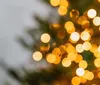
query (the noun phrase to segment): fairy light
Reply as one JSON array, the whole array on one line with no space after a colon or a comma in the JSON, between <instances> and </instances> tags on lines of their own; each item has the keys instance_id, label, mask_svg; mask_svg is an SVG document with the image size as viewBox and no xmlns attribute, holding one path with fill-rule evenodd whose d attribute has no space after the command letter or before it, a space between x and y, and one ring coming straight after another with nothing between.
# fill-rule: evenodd
<instances>
[{"instance_id":1,"label":"fairy light","mask_svg":"<svg viewBox=\"0 0 100 85\"><path fill-rule=\"evenodd\" d=\"M42 58L42 53L38 51L37 51L33 53L33 56L32 56L35 61L40 61Z\"/></svg>"},{"instance_id":2,"label":"fairy light","mask_svg":"<svg viewBox=\"0 0 100 85\"><path fill-rule=\"evenodd\" d=\"M83 49L87 51L91 49L91 43L89 42L84 42L83 45Z\"/></svg>"},{"instance_id":3,"label":"fairy light","mask_svg":"<svg viewBox=\"0 0 100 85\"><path fill-rule=\"evenodd\" d=\"M80 36L78 32L74 32L70 35L70 39L73 41L77 42L80 38Z\"/></svg>"},{"instance_id":4,"label":"fairy light","mask_svg":"<svg viewBox=\"0 0 100 85\"><path fill-rule=\"evenodd\" d=\"M69 67L71 64L71 60L67 58L64 58L62 61L62 65L65 67Z\"/></svg>"},{"instance_id":5,"label":"fairy light","mask_svg":"<svg viewBox=\"0 0 100 85\"><path fill-rule=\"evenodd\" d=\"M75 28L73 22L69 21L68 20L65 24L65 28L68 33L71 34L73 32L75 32Z\"/></svg>"},{"instance_id":6,"label":"fairy light","mask_svg":"<svg viewBox=\"0 0 100 85\"><path fill-rule=\"evenodd\" d=\"M58 6L60 4L60 0L50 0L51 5L54 6Z\"/></svg>"},{"instance_id":7,"label":"fairy light","mask_svg":"<svg viewBox=\"0 0 100 85\"><path fill-rule=\"evenodd\" d=\"M100 67L100 58L96 58L94 61L94 65L98 68Z\"/></svg>"},{"instance_id":8,"label":"fairy light","mask_svg":"<svg viewBox=\"0 0 100 85\"><path fill-rule=\"evenodd\" d=\"M89 41L91 37L91 36L87 31L83 31L81 34L81 39L84 41Z\"/></svg>"},{"instance_id":9,"label":"fairy light","mask_svg":"<svg viewBox=\"0 0 100 85\"><path fill-rule=\"evenodd\" d=\"M44 43L48 43L50 40L50 35L47 33L45 33L41 35L41 41Z\"/></svg>"},{"instance_id":10,"label":"fairy light","mask_svg":"<svg viewBox=\"0 0 100 85\"><path fill-rule=\"evenodd\" d=\"M82 44L77 44L76 46L76 50L78 53L82 53L84 51L83 46Z\"/></svg>"},{"instance_id":11,"label":"fairy light","mask_svg":"<svg viewBox=\"0 0 100 85\"><path fill-rule=\"evenodd\" d=\"M100 24L100 17L96 17L93 19L93 23L95 26L99 26Z\"/></svg>"},{"instance_id":12,"label":"fairy light","mask_svg":"<svg viewBox=\"0 0 100 85\"><path fill-rule=\"evenodd\" d=\"M82 80L78 77L76 76L72 78L71 83L74 85L80 85L81 81Z\"/></svg>"},{"instance_id":13,"label":"fairy light","mask_svg":"<svg viewBox=\"0 0 100 85\"><path fill-rule=\"evenodd\" d=\"M83 68L79 68L76 70L76 74L79 76L83 76L85 72Z\"/></svg>"},{"instance_id":14,"label":"fairy light","mask_svg":"<svg viewBox=\"0 0 100 85\"><path fill-rule=\"evenodd\" d=\"M60 6L58 9L58 13L63 16L67 14L67 8L64 6Z\"/></svg>"},{"instance_id":15,"label":"fairy light","mask_svg":"<svg viewBox=\"0 0 100 85\"><path fill-rule=\"evenodd\" d=\"M54 63L56 60L56 56L53 54L49 53L48 55L47 53L46 60L50 63Z\"/></svg>"},{"instance_id":16,"label":"fairy light","mask_svg":"<svg viewBox=\"0 0 100 85\"><path fill-rule=\"evenodd\" d=\"M84 60L83 60L79 62L79 67L82 68L86 69L88 65L86 61Z\"/></svg>"},{"instance_id":17,"label":"fairy light","mask_svg":"<svg viewBox=\"0 0 100 85\"><path fill-rule=\"evenodd\" d=\"M87 14L89 18L94 18L95 17L97 13L95 9L91 9L87 11L89 12Z\"/></svg>"}]
</instances>

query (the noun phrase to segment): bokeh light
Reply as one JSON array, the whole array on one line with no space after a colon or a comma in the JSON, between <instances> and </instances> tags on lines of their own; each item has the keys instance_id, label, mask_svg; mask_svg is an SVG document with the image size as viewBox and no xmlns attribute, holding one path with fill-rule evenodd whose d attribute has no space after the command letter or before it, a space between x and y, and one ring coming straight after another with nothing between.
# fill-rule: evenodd
<instances>
[{"instance_id":1,"label":"bokeh light","mask_svg":"<svg viewBox=\"0 0 100 85\"><path fill-rule=\"evenodd\" d=\"M72 41L77 42L80 38L80 36L78 32L73 32L72 34L71 32L70 38Z\"/></svg>"},{"instance_id":2,"label":"bokeh light","mask_svg":"<svg viewBox=\"0 0 100 85\"><path fill-rule=\"evenodd\" d=\"M60 6L58 9L58 11L59 15L63 15L62 16L67 14L67 8L64 6Z\"/></svg>"},{"instance_id":3,"label":"bokeh light","mask_svg":"<svg viewBox=\"0 0 100 85\"><path fill-rule=\"evenodd\" d=\"M67 57L69 59L72 61L74 61L76 59L76 55L78 54L72 52L68 54Z\"/></svg>"},{"instance_id":4,"label":"bokeh light","mask_svg":"<svg viewBox=\"0 0 100 85\"><path fill-rule=\"evenodd\" d=\"M33 53L33 56L32 56L35 61L40 61L42 58L42 53L38 51L37 51Z\"/></svg>"},{"instance_id":5,"label":"bokeh light","mask_svg":"<svg viewBox=\"0 0 100 85\"><path fill-rule=\"evenodd\" d=\"M84 51L83 46L82 44L77 44L76 46L76 50L78 53L82 53Z\"/></svg>"},{"instance_id":6,"label":"bokeh light","mask_svg":"<svg viewBox=\"0 0 100 85\"><path fill-rule=\"evenodd\" d=\"M84 60L83 60L79 62L79 67L82 68L86 69L88 65L86 61Z\"/></svg>"},{"instance_id":7,"label":"bokeh light","mask_svg":"<svg viewBox=\"0 0 100 85\"><path fill-rule=\"evenodd\" d=\"M58 6L60 4L60 0L50 0L51 5L54 6Z\"/></svg>"},{"instance_id":8,"label":"bokeh light","mask_svg":"<svg viewBox=\"0 0 100 85\"><path fill-rule=\"evenodd\" d=\"M86 31L83 31L81 34L81 39L84 41L89 41L91 39L91 35Z\"/></svg>"},{"instance_id":9,"label":"bokeh light","mask_svg":"<svg viewBox=\"0 0 100 85\"><path fill-rule=\"evenodd\" d=\"M98 68L100 67L100 58L96 58L94 61L94 65Z\"/></svg>"},{"instance_id":10,"label":"bokeh light","mask_svg":"<svg viewBox=\"0 0 100 85\"><path fill-rule=\"evenodd\" d=\"M80 85L81 81L80 77L75 76L75 77L72 78L71 83L74 85Z\"/></svg>"},{"instance_id":11,"label":"bokeh light","mask_svg":"<svg viewBox=\"0 0 100 85\"><path fill-rule=\"evenodd\" d=\"M67 0L60 0L60 6L63 6L67 8L69 4Z\"/></svg>"},{"instance_id":12,"label":"bokeh light","mask_svg":"<svg viewBox=\"0 0 100 85\"><path fill-rule=\"evenodd\" d=\"M89 12L87 14L89 18L94 18L97 14L97 13L95 9L91 9L87 11Z\"/></svg>"},{"instance_id":13,"label":"bokeh light","mask_svg":"<svg viewBox=\"0 0 100 85\"><path fill-rule=\"evenodd\" d=\"M83 58L81 54L77 54L75 61L77 63L78 63L83 60Z\"/></svg>"},{"instance_id":14,"label":"bokeh light","mask_svg":"<svg viewBox=\"0 0 100 85\"><path fill-rule=\"evenodd\" d=\"M64 58L62 61L62 65L65 67L69 67L71 64L71 60L67 58Z\"/></svg>"},{"instance_id":15,"label":"bokeh light","mask_svg":"<svg viewBox=\"0 0 100 85\"><path fill-rule=\"evenodd\" d=\"M83 76L85 72L83 68L79 68L76 70L76 74L79 76Z\"/></svg>"},{"instance_id":16,"label":"bokeh light","mask_svg":"<svg viewBox=\"0 0 100 85\"><path fill-rule=\"evenodd\" d=\"M48 43L50 40L50 35L47 33L45 33L41 35L41 41L44 43Z\"/></svg>"},{"instance_id":17,"label":"bokeh light","mask_svg":"<svg viewBox=\"0 0 100 85\"><path fill-rule=\"evenodd\" d=\"M83 49L87 51L91 49L91 43L89 42L84 42L83 45Z\"/></svg>"},{"instance_id":18,"label":"bokeh light","mask_svg":"<svg viewBox=\"0 0 100 85\"><path fill-rule=\"evenodd\" d=\"M99 26L100 24L100 17L96 17L93 19L93 23L95 26Z\"/></svg>"}]
</instances>

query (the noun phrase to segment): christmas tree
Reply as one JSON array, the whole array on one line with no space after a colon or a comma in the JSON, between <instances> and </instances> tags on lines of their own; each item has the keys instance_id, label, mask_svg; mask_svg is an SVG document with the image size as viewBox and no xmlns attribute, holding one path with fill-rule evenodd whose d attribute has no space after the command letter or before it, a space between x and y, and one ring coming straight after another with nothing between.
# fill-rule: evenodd
<instances>
[{"instance_id":1,"label":"christmas tree","mask_svg":"<svg viewBox=\"0 0 100 85\"><path fill-rule=\"evenodd\" d=\"M44 62L44 59L48 65L48 68L42 68L37 71L25 71L25 75L22 77L16 77L22 85L100 85L100 36L100 0L83 0L85 1L79 0L42 0L51 7L52 11L47 19L43 19L38 16L35 16L35 20L36 20L38 24L38 28L29 29L27 32L33 40L33 43L29 44L27 42L29 41L27 41L22 38L19 39L23 46L29 49L32 53L32 57L33 61L35 61L39 63L40 61Z\"/></svg>"}]
</instances>

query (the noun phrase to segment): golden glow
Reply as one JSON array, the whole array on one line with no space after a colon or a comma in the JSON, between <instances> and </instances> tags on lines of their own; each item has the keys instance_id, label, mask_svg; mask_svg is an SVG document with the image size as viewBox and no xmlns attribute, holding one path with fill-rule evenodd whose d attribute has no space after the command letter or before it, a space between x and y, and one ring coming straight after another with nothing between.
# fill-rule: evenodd
<instances>
[{"instance_id":1,"label":"golden glow","mask_svg":"<svg viewBox=\"0 0 100 85\"><path fill-rule=\"evenodd\" d=\"M100 4L100 0L96 0L99 2Z\"/></svg>"},{"instance_id":2,"label":"golden glow","mask_svg":"<svg viewBox=\"0 0 100 85\"><path fill-rule=\"evenodd\" d=\"M80 16L78 19L78 24L82 25L84 21L87 21L87 18L84 16Z\"/></svg>"},{"instance_id":3,"label":"golden glow","mask_svg":"<svg viewBox=\"0 0 100 85\"><path fill-rule=\"evenodd\" d=\"M84 51L83 46L82 44L77 44L76 46L76 50L78 53L82 53Z\"/></svg>"},{"instance_id":4,"label":"golden glow","mask_svg":"<svg viewBox=\"0 0 100 85\"><path fill-rule=\"evenodd\" d=\"M100 17L96 17L93 19L93 23L95 26L99 26L100 24Z\"/></svg>"},{"instance_id":5,"label":"golden glow","mask_svg":"<svg viewBox=\"0 0 100 85\"><path fill-rule=\"evenodd\" d=\"M86 61L84 60L83 60L79 62L79 67L82 68L86 69L88 65Z\"/></svg>"},{"instance_id":6,"label":"golden glow","mask_svg":"<svg viewBox=\"0 0 100 85\"><path fill-rule=\"evenodd\" d=\"M98 58L100 58L100 53L97 48L94 52L94 56Z\"/></svg>"},{"instance_id":7,"label":"golden glow","mask_svg":"<svg viewBox=\"0 0 100 85\"><path fill-rule=\"evenodd\" d=\"M60 56L57 56L56 54L56 59L54 63L55 64L59 64L61 60Z\"/></svg>"},{"instance_id":8,"label":"golden glow","mask_svg":"<svg viewBox=\"0 0 100 85\"><path fill-rule=\"evenodd\" d=\"M50 35L47 33L45 33L41 35L41 41L44 43L48 43L50 40Z\"/></svg>"},{"instance_id":9,"label":"golden glow","mask_svg":"<svg viewBox=\"0 0 100 85\"><path fill-rule=\"evenodd\" d=\"M94 76L93 72L88 72L87 76L88 74L88 80L93 80Z\"/></svg>"},{"instance_id":10,"label":"golden glow","mask_svg":"<svg viewBox=\"0 0 100 85\"><path fill-rule=\"evenodd\" d=\"M83 68L79 68L76 70L76 74L79 76L83 76L85 72Z\"/></svg>"},{"instance_id":11,"label":"golden glow","mask_svg":"<svg viewBox=\"0 0 100 85\"><path fill-rule=\"evenodd\" d=\"M41 45L40 48L41 52L48 52L50 48L50 44L46 44L48 45Z\"/></svg>"},{"instance_id":12,"label":"golden glow","mask_svg":"<svg viewBox=\"0 0 100 85\"><path fill-rule=\"evenodd\" d=\"M71 81L72 84L75 85L80 85L81 81L81 79L80 78L76 76L77 77L73 77Z\"/></svg>"},{"instance_id":13,"label":"golden glow","mask_svg":"<svg viewBox=\"0 0 100 85\"><path fill-rule=\"evenodd\" d=\"M74 46L70 45L66 47L66 52L68 53L75 52L75 50Z\"/></svg>"},{"instance_id":14,"label":"golden glow","mask_svg":"<svg viewBox=\"0 0 100 85\"><path fill-rule=\"evenodd\" d=\"M83 60L83 59L82 55L78 54L77 55L75 61L77 63L78 63Z\"/></svg>"},{"instance_id":15,"label":"golden glow","mask_svg":"<svg viewBox=\"0 0 100 85\"><path fill-rule=\"evenodd\" d=\"M68 7L68 5L69 5L67 0L60 0L60 6Z\"/></svg>"},{"instance_id":16,"label":"golden glow","mask_svg":"<svg viewBox=\"0 0 100 85\"><path fill-rule=\"evenodd\" d=\"M32 56L35 61L40 61L42 58L42 53L38 51L37 51L33 53L33 56Z\"/></svg>"},{"instance_id":17,"label":"golden glow","mask_svg":"<svg viewBox=\"0 0 100 85\"><path fill-rule=\"evenodd\" d=\"M72 61L74 61L76 59L76 55L78 54L71 52L73 53L69 53L67 57L69 59Z\"/></svg>"},{"instance_id":18,"label":"golden glow","mask_svg":"<svg viewBox=\"0 0 100 85\"><path fill-rule=\"evenodd\" d=\"M58 6L60 4L60 0L50 0L51 5L54 6Z\"/></svg>"},{"instance_id":19,"label":"golden glow","mask_svg":"<svg viewBox=\"0 0 100 85\"><path fill-rule=\"evenodd\" d=\"M81 79L81 83L84 84L87 82L87 79L86 79L81 76L80 79Z\"/></svg>"},{"instance_id":20,"label":"golden glow","mask_svg":"<svg viewBox=\"0 0 100 85\"><path fill-rule=\"evenodd\" d=\"M100 52L100 46L98 46L98 52Z\"/></svg>"},{"instance_id":21,"label":"golden glow","mask_svg":"<svg viewBox=\"0 0 100 85\"><path fill-rule=\"evenodd\" d=\"M81 34L81 39L84 41L89 41L91 39L91 35L86 31L83 31Z\"/></svg>"},{"instance_id":22,"label":"golden glow","mask_svg":"<svg viewBox=\"0 0 100 85\"><path fill-rule=\"evenodd\" d=\"M64 58L62 61L62 65L65 67L69 67L71 64L71 60L67 58Z\"/></svg>"},{"instance_id":23,"label":"golden glow","mask_svg":"<svg viewBox=\"0 0 100 85\"><path fill-rule=\"evenodd\" d=\"M58 13L63 16L64 15L68 14L67 13L67 8L64 6L60 6L58 9Z\"/></svg>"},{"instance_id":24,"label":"golden glow","mask_svg":"<svg viewBox=\"0 0 100 85\"><path fill-rule=\"evenodd\" d=\"M71 34L73 32L75 32L75 28L73 22L69 21L68 20L65 24L65 28L68 33Z\"/></svg>"},{"instance_id":25,"label":"golden glow","mask_svg":"<svg viewBox=\"0 0 100 85\"><path fill-rule=\"evenodd\" d=\"M72 34L71 32L70 38L71 40L77 42L80 38L80 36L78 32L73 32Z\"/></svg>"},{"instance_id":26,"label":"golden glow","mask_svg":"<svg viewBox=\"0 0 100 85\"><path fill-rule=\"evenodd\" d=\"M84 42L83 45L83 49L87 51L91 49L91 43L89 42Z\"/></svg>"},{"instance_id":27,"label":"golden glow","mask_svg":"<svg viewBox=\"0 0 100 85\"><path fill-rule=\"evenodd\" d=\"M100 58L96 58L94 61L94 65L98 68L100 67Z\"/></svg>"},{"instance_id":28,"label":"golden glow","mask_svg":"<svg viewBox=\"0 0 100 85\"><path fill-rule=\"evenodd\" d=\"M52 54L58 55L58 57L61 53L61 50L60 49L56 47L56 48L53 49Z\"/></svg>"},{"instance_id":29,"label":"golden glow","mask_svg":"<svg viewBox=\"0 0 100 85\"><path fill-rule=\"evenodd\" d=\"M74 20L78 18L79 16L79 11L78 11L74 9L70 12L70 17Z\"/></svg>"},{"instance_id":30,"label":"golden glow","mask_svg":"<svg viewBox=\"0 0 100 85\"><path fill-rule=\"evenodd\" d=\"M57 37L60 39L64 39L66 35L66 31L64 30L59 30L57 33Z\"/></svg>"},{"instance_id":31,"label":"golden glow","mask_svg":"<svg viewBox=\"0 0 100 85\"><path fill-rule=\"evenodd\" d=\"M50 55L49 53L46 57L46 60L50 63L54 63L56 60L56 56L55 55L50 53Z\"/></svg>"},{"instance_id":32,"label":"golden glow","mask_svg":"<svg viewBox=\"0 0 100 85\"><path fill-rule=\"evenodd\" d=\"M97 50L97 45L96 44L92 44L91 47L90 51L93 53Z\"/></svg>"},{"instance_id":33,"label":"golden glow","mask_svg":"<svg viewBox=\"0 0 100 85\"><path fill-rule=\"evenodd\" d=\"M100 79L100 71L98 74L98 78Z\"/></svg>"},{"instance_id":34,"label":"golden glow","mask_svg":"<svg viewBox=\"0 0 100 85\"><path fill-rule=\"evenodd\" d=\"M89 12L87 14L89 18L94 18L97 14L97 13L95 9L91 9L87 11Z\"/></svg>"}]
</instances>

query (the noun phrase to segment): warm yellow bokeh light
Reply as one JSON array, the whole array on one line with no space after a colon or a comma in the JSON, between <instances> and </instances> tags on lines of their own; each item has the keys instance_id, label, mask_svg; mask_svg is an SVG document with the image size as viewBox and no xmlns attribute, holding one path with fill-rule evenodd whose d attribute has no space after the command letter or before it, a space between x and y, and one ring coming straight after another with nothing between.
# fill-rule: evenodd
<instances>
[{"instance_id":1,"label":"warm yellow bokeh light","mask_svg":"<svg viewBox=\"0 0 100 85\"><path fill-rule=\"evenodd\" d=\"M87 81L88 80L93 80L94 76L94 73L92 72L88 72L87 76L88 75Z\"/></svg>"},{"instance_id":2,"label":"warm yellow bokeh light","mask_svg":"<svg viewBox=\"0 0 100 85\"><path fill-rule=\"evenodd\" d=\"M91 35L86 31L83 31L81 34L81 39L84 41L89 41L91 39Z\"/></svg>"},{"instance_id":3,"label":"warm yellow bokeh light","mask_svg":"<svg viewBox=\"0 0 100 85\"><path fill-rule=\"evenodd\" d=\"M54 63L56 60L56 56L55 55L50 53L51 54L47 54L46 59L49 63Z\"/></svg>"},{"instance_id":4,"label":"warm yellow bokeh light","mask_svg":"<svg viewBox=\"0 0 100 85\"><path fill-rule=\"evenodd\" d=\"M71 60L67 58L64 58L62 61L62 65L65 67L69 67L71 64Z\"/></svg>"},{"instance_id":5,"label":"warm yellow bokeh light","mask_svg":"<svg viewBox=\"0 0 100 85\"><path fill-rule=\"evenodd\" d=\"M67 0L60 0L60 6L68 7L69 4Z\"/></svg>"},{"instance_id":6,"label":"warm yellow bokeh light","mask_svg":"<svg viewBox=\"0 0 100 85\"><path fill-rule=\"evenodd\" d=\"M73 22L69 21L68 20L65 24L65 28L68 33L71 34L73 32L75 32L75 28Z\"/></svg>"},{"instance_id":7,"label":"warm yellow bokeh light","mask_svg":"<svg viewBox=\"0 0 100 85\"><path fill-rule=\"evenodd\" d=\"M73 32L72 34L71 32L70 38L72 41L77 42L80 38L80 36L78 32Z\"/></svg>"},{"instance_id":8,"label":"warm yellow bokeh light","mask_svg":"<svg viewBox=\"0 0 100 85\"><path fill-rule=\"evenodd\" d=\"M83 68L79 68L76 70L76 74L79 76L83 76L85 72Z\"/></svg>"},{"instance_id":9,"label":"warm yellow bokeh light","mask_svg":"<svg viewBox=\"0 0 100 85\"><path fill-rule=\"evenodd\" d=\"M75 85L80 85L81 81L80 77L76 77L78 76L74 77L73 77L71 81L72 84Z\"/></svg>"},{"instance_id":10,"label":"warm yellow bokeh light","mask_svg":"<svg viewBox=\"0 0 100 85\"><path fill-rule=\"evenodd\" d=\"M47 33L45 33L41 35L41 41L44 43L48 43L50 40L50 35Z\"/></svg>"},{"instance_id":11,"label":"warm yellow bokeh light","mask_svg":"<svg viewBox=\"0 0 100 85\"><path fill-rule=\"evenodd\" d=\"M77 63L78 63L83 60L83 59L82 55L78 54L77 55L75 61Z\"/></svg>"},{"instance_id":12,"label":"warm yellow bokeh light","mask_svg":"<svg viewBox=\"0 0 100 85\"><path fill-rule=\"evenodd\" d=\"M60 0L50 0L51 5L54 6L58 6L60 4Z\"/></svg>"},{"instance_id":13,"label":"warm yellow bokeh light","mask_svg":"<svg viewBox=\"0 0 100 85\"><path fill-rule=\"evenodd\" d=\"M87 78L86 80L82 75L80 78L81 79L81 83L84 84L87 82Z\"/></svg>"},{"instance_id":14,"label":"warm yellow bokeh light","mask_svg":"<svg viewBox=\"0 0 100 85\"><path fill-rule=\"evenodd\" d=\"M83 46L82 44L77 44L76 46L76 50L78 53L82 53L84 51Z\"/></svg>"},{"instance_id":15,"label":"warm yellow bokeh light","mask_svg":"<svg viewBox=\"0 0 100 85\"><path fill-rule=\"evenodd\" d=\"M80 16L78 19L78 24L82 25L84 21L87 21L87 18L84 16Z\"/></svg>"},{"instance_id":16,"label":"warm yellow bokeh light","mask_svg":"<svg viewBox=\"0 0 100 85\"><path fill-rule=\"evenodd\" d=\"M94 52L94 56L98 58L100 58L100 53L97 48Z\"/></svg>"},{"instance_id":17,"label":"warm yellow bokeh light","mask_svg":"<svg viewBox=\"0 0 100 85\"><path fill-rule=\"evenodd\" d=\"M60 49L56 47L56 48L53 49L52 53L59 56L61 54L61 50Z\"/></svg>"},{"instance_id":18,"label":"warm yellow bokeh light","mask_svg":"<svg viewBox=\"0 0 100 85\"><path fill-rule=\"evenodd\" d=\"M68 10L67 9L65 6L60 6L58 9L58 13L63 16L64 15L66 15Z\"/></svg>"},{"instance_id":19,"label":"warm yellow bokeh light","mask_svg":"<svg viewBox=\"0 0 100 85\"><path fill-rule=\"evenodd\" d=\"M84 60L83 60L79 62L79 67L82 68L86 69L88 65L86 61Z\"/></svg>"},{"instance_id":20,"label":"warm yellow bokeh light","mask_svg":"<svg viewBox=\"0 0 100 85\"><path fill-rule=\"evenodd\" d=\"M83 45L83 49L87 51L91 49L91 43L89 42L84 42Z\"/></svg>"},{"instance_id":21,"label":"warm yellow bokeh light","mask_svg":"<svg viewBox=\"0 0 100 85\"><path fill-rule=\"evenodd\" d=\"M76 52L74 46L70 45L66 47L66 51L67 53Z\"/></svg>"},{"instance_id":22,"label":"warm yellow bokeh light","mask_svg":"<svg viewBox=\"0 0 100 85\"><path fill-rule=\"evenodd\" d=\"M98 78L100 79L100 71L98 74Z\"/></svg>"},{"instance_id":23,"label":"warm yellow bokeh light","mask_svg":"<svg viewBox=\"0 0 100 85\"><path fill-rule=\"evenodd\" d=\"M98 68L100 67L100 58L96 58L94 61L94 65Z\"/></svg>"},{"instance_id":24,"label":"warm yellow bokeh light","mask_svg":"<svg viewBox=\"0 0 100 85\"><path fill-rule=\"evenodd\" d=\"M97 14L97 13L95 9L91 9L87 11L89 12L87 14L89 18L94 18Z\"/></svg>"},{"instance_id":25,"label":"warm yellow bokeh light","mask_svg":"<svg viewBox=\"0 0 100 85\"><path fill-rule=\"evenodd\" d=\"M42 58L42 53L38 51L37 51L33 53L33 56L32 56L35 61L40 61Z\"/></svg>"},{"instance_id":26,"label":"warm yellow bokeh light","mask_svg":"<svg viewBox=\"0 0 100 85\"><path fill-rule=\"evenodd\" d=\"M61 60L60 56L57 56L56 54L56 59L54 63L55 64L59 64Z\"/></svg>"},{"instance_id":27,"label":"warm yellow bokeh light","mask_svg":"<svg viewBox=\"0 0 100 85\"><path fill-rule=\"evenodd\" d=\"M98 46L98 52L100 52L100 46Z\"/></svg>"},{"instance_id":28,"label":"warm yellow bokeh light","mask_svg":"<svg viewBox=\"0 0 100 85\"><path fill-rule=\"evenodd\" d=\"M72 52L68 54L67 57L69 59L72 61L74 61L76 59L76 55L78 54Z\"/></svg>"},{"instance_id":29,"label":"warm yellow bokeh light","mask_svg":"<svg viewBox=\"0 0 100 85\"><path fill-rule=\"evenodd\" d=\"M96 44L92 44L91 47L90 51L93 53L97 50L98 46Z\"/></svg>"},{"instance_id":30,"label":"warm yellow bokeh light","mask_svg":"<svg viewBox=\"0 0 100 85\"><path fill-rule=\"evenodd\" d=\"M100 24L100 17L96 17L93 19L93 23L95 26L99 26Z\"/></svg>"}]
</instances>

